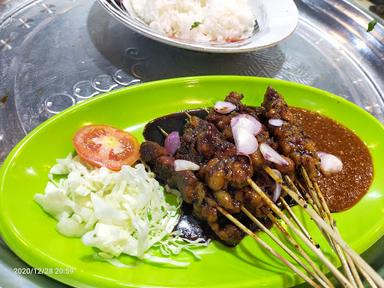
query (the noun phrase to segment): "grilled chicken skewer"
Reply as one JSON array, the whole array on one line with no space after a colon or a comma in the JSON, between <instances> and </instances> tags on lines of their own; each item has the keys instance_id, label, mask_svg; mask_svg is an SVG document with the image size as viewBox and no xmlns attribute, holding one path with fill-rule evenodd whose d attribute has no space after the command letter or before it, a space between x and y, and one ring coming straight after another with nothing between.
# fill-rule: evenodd
<instances>
[{"instance_id":1,"label":"grilled chicken skewer","mask_svg":"<svg viewBox=\"0 0 384 288\"><path fill-rule=\"evenodd\" d=\"M225 100L236 106L236 111L228 115L221 115L210 109L206 114L207 121L188 113L188 123L177 130L182 133L181 145L173 158L160 144L148 141L142 144L142 160L149 165L158 177L170 186L179 190L185 202L193 206L193 214L198 218L207 222L214 233L227 245L234 246L247 234L253 238L262 246L286 264L302 278L315 287L333 287L333 285L298 244L278 222L272 211L286 223L291 229L317 256L335 276L344 287L361 287L361 281L357 269L366 277L369 283L381 285L382 279L373 273L354 253L341 239L325 201L316 185L316 179L321 177L319 160L314 142L300 128L291 114L286 103L278 93L268 88L262 108L247 107L241 103L242 94L232 93ZM248 156L239 155L235 145L231 128L231 119L240 113L247 114L257 119L261 117L268 119L278 118L285 124L267 129L264 125L256 136L259 143L267 143L273 150L278 148L286 162L283 166L267 161L259 150ZM287 194L309 214L326 236L342 262L346 275L342 274L316 246L311 237L284 199L282 194L277 200L287 210L290 217L286 216L271 198L271 191L277 184L282 186L283 192ZM281 259L281 255L260 241L253 231L262 229L305 270L312 279L287 264L287 259ZM268 221L273 221L308 263L301 261L290 249L268 230ZM182 159L199 165L199 171L175 171L175 159ZM307 174L306 185L300 184L297 167L303 167L303 171ZM272 168L277 169L286 176L286 182L289 186L285 185ZM301 194L294 183L300 188ZM221 215L225 216L227 223ZM162 121L167 119L163 116Z\"/></svg>"},{"instance_id":2,"label":"grilled chicken skewer","mask_svg":"<svg viewBox=\"0 0 384 288\"><path fill-rule=\"evenodd\" d=\"M308 137L300 126L297 120L293 117L293 114L284 100L274 89L268 88L262 105L266 109L265 114L267 118L275 118L282 119L288 123L280 127L271 127L272 134L275 136L283 153L290 156L294 160L296 165L301 166L301 172L306 174L304 176L307 187L305 195L312 200L311 203L322 218L327 219L329 218L323 205L327 206L324 199L322 204L309 179L316 180L320 175L320 162L316 152L315 143ZM361 283L360 279L357 274L352 261L347 261L349 257L345 256L340 246L328 235L326 231L322 231L336 252L341 262L347 277L354 286L358 286L357 283Z\"/></svg>"},{"instance_id":3,"label":"grilled chicken skewer","mask_svg":"<svg viewBox=\"0 0 384 288\"><path fill-rule=\"evenodd\" d=\"M220 212L233 223L233 218L228 218L229 213L223 208L213 198L201 198L206 191L202 190L198 193L193 194L194 196L190 195L192 190L188 186L198 189L202 187L191 171L174 171L171 167L164 164L171 163L174 157L169 156L165 156L166 152L159 144L151 142L147 142L142 145L141 151L142 157L151 167L153 171L159 176L161 180L166 180L171 187L179 189L184 199L190 203L194 204L194 214L200 218L207 221L210 226L218 235L221 239L225 241L227 236L232 238L235 233L235 228L247 233L265 248L267 243L260 243L260 239L248 228L242 224L239 227L238 220L231 226L227 225L223 228L219 228L217 222L218 215L216 211ZM318 269L313 269L312 265L305 264L296 256L296 254L274 236L271 237L280 246L307 272L321 283L323 287L332 287L332 284L327 283L325 275ZM258 223L258 227L263 230L268 230L265 225L254 217L251 220ZM314 287L320 287L312 281L308 281L308 276L302 277L304 273L300 272L300 277L309 282ZM285 263L290 263L275 251L273 254ZM240 208L251 216L252 214L244 207ZM199 203L201 203L202 209L197 209ZM182 179L178 181L173 180L178 177ZM270 246L267 250L272 253ZM297 267L293 269L297 274ZM293 268L292 263L288 267ZM185 185L188 180L190 184ZM228 244L232 244L230 241Z\"/></svg>"}]
</instances>

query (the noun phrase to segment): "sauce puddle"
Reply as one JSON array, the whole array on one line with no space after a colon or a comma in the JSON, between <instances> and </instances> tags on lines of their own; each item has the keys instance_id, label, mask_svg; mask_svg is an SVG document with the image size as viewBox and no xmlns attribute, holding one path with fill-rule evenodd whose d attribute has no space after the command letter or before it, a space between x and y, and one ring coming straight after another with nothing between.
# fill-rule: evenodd
<instances>
[{"instance_id":1,"label":"sauce puddle","mask_svg":"<svg viewBox=\"0 0 384 288\"><path fill-rule=\"evenodd\" d=\"M317 150L335 155L341 159L343 163L343 169L339 173L327 176L322 175L318 183L326 199L328 206L332 212L341 211L351 208L354 205L366 194L372 182L373 176L373 165L371 156L368 149L361 139L349 129L326 117L317 113L302 109L296 108L290 108L293 113L295 118L299 119L307 135L311 137L316 144Z\"/></svg>"}]
</instances>

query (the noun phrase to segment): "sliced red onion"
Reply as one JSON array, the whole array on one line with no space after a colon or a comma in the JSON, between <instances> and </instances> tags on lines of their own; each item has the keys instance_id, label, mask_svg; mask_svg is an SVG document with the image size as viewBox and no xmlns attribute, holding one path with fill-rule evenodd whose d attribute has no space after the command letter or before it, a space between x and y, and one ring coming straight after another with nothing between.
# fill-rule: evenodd
<instances>
[{"instance_id":1,"label":"sliced red onion","mask_svg":"<svg viewBox=\"0 0 384 288\"><path fill-rule=\"evenodd\" d=\"M216 102L214 107L215 111L221 114L228 114L235 110L237 108L236 105L233 104L229 102L221 101L217 101L219 102Z\"/></svg>"},{"instance_id":2,"label":"sliced red onion","mask_svg":"<svg viewBox=\"0 0 384 288\"><path fill-rule=\"evenodd\" d=\"M250 115L246 114L241 114L231 119L231 124L232 132L238 128L242 128L246 130L251 134L253 135L257 135L261 131L262 127L262 125L257 119Z\"/></svg>"},{"instance_id":3,"label":"sliced red onion","mask_svg":"<svg viewBox=\"0 0 384 288\"><path fill-rule=\"evenodd\" d=\"M237 149L237 153L240 154L244 155L248 155L252 154L257 151L258 147L258 142L255 136L250 133L249 132L249 131L241 127L237 127L239 128L232 130L233 134L234 141Z\"/></svg>"},{"instance_id":4,"label":"sliced red onion","mask_svg":"<svg viewBox=\"0 0 384 288\"><path fill-rule=\"evenodd\" d=\"M320 167L323 173L326 174L332 174L340 172L343 168L343 164L341 160L341 159L334 155L327 153L323 152L319 152L317 153L320 159Z\"/></svg>"},{"instance_id":5,"label":"sliced red onion","mask_svg":"<svg viewBox=\"0 0 384 288\"><path fill-rule=\"evenodd\" d=\"M174 155L179 148L180 148L181 142L179 132L175 131L172 131L174 132L169 133L166 138L164 144L164 146L167 151L170 155Z\"/></svg>"},{"instance_id":6,"label":"sliced red onion","mask_svg":"<svg viewBox=\"0 0 384 288\"><path fill-rule=\"evenodd\" d=\"M277 127L281 127L283 125L284 121L280 119L269 119L268 123L273 126Z\"/></svg>"},{"instance_id":7,"label":"sliced red onion","mask_svg":"<svg viewBox=\"0 0 384 288\"><path fill-rule=\"evenodd\" d=\"M260 151L263 156L265 160L272 162L278 165L289 165L288 161L285 159L271 147L267 144L266 143L262 143L261 145L260 143Z\"/></svg>"},{"instance_id":8,"label":"sliced red onion","mask_svg":"<svg viewBox=\"0 0 384 288\"><path fill-rule=\"evenodd\" d=\"M188 170L193 171L198 171L200 168L200 166L190 161L179 159L178 159L174 161L174 165L175 171L184 171Z\"/></svg>"},{"instance_id":9,"label":"sliced red onion","mask_svg":"<svg viewBox=\"0 0 384 288\"><path fill-rule=\"evenodd\" d=\"M275 188L272 199L274 201L272 202L277 202L277 201L281 195L281 183L280 185L277 181L275 184ZM275 169L271 169L275 172L274 173L278 175L279 179L282 179L282 175L279 170Z\"/></svg>"}]
</instances>

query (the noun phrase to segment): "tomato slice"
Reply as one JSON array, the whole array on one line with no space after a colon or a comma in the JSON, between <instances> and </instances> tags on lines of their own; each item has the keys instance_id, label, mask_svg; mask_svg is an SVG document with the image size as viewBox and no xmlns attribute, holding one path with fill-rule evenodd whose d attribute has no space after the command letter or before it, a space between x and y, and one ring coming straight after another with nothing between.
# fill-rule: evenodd
<instances>
[{"instance_id":1,"label":"tomato slice","mask_svg":"<svg viewBox=\"0 0 384 288\"><path fill-rule=\"evenodd\" d=\"M107 125L89 125L81 128L75 135L73 139L73 144L80 158L87 163L97 167L105 167L111 170L119 171L123 165L133 165L139 158L139 151L140 145L136 138L127 132Z\"/></svg>"}]
</instances>

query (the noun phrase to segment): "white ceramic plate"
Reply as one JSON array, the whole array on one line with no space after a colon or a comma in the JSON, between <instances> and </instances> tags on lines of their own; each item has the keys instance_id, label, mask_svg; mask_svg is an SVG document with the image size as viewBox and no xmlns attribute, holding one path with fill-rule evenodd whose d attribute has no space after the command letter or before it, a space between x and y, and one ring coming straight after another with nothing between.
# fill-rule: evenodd
<instances>
[{"instance_id":1,"label":"white ceramic plate","mask_svg":"<svg viewBox=\"0 0 384 288\"><path fill-rule=\"evenodd\" d=\"M115 1L119 2L121 0L98 0L101 5L114 17L132 30L152 39L169 45L191 50L213 53L240 53L249 52L269 47L274 45L290 36L294 31L298 22L298 10L293 0L249 0L251 6L256 16L259 28L252 37L242 41L234 43L226 44L198 43L193 43L168 37L151 29L131 12L127 11L118 5Z\"/></svg>"}]
</instances>

